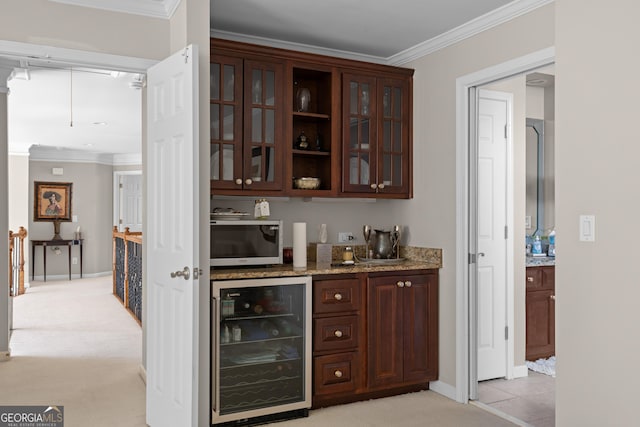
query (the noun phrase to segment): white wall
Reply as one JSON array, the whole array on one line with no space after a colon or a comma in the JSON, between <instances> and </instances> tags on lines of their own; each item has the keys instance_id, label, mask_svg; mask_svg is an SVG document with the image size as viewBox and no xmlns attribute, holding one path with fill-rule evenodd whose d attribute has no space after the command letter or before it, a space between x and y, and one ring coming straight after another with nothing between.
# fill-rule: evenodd
<instances>
[{"instance_id":1,"label":"white wall","mask_svg":"<svg viewBox=\"0 0 640 427\"><path fill-rule=\"evenodd\" d=\"M403 218L405 223L411 224L413 230L410 243L417 246L443 247L443 268L440 273L440 380L452 386L456 385L456 274L455 270L456 208L456 126L455 119L456 97L456 79L477 71L554 45L554 5L550 4L468 39L407 64L416 70L414 76L414 178L415 198L405 205L392 208L392 216Z\"/></svg>"},{"instance_id":2,"label":"white wall","mask_svg":"<svg viewBox=\"0 0 640 427\"><path fill-rule=\"evenodd\" d=\"M29 242L29 220L31 216L29 209L29 159L28 155L15 155L10 154L8 158L8 202L9 231L17 232L21 226L27 229L27 237L24 241L25 249L25 283L27 287L31 276L26 272L30 271L29 252L30 245Z\"/></svg>"},{"instance_id":3,"label":"white wall","mask_svg":"<svg viewBox=\"0 0 640 427\"><path fill-rule=\"evenodd\" d=\"M556 0L556 155L556 208L558 243L558 264L556 268L556 339L557 343L556 426L626 426L639 425L637 394L640 372L637 368L640 351L640 323L638 269L638 240L634 234L640 205L637 186L640 181L638 130L640 111L637 84L640 61L637 51L640 30L637 19L640 14L640 3L633 0L612 0L605 2L587 2L580 0ZM579 217L582 213L596 215L596 242L579 242Z\"/></svg>"}]
</instances>

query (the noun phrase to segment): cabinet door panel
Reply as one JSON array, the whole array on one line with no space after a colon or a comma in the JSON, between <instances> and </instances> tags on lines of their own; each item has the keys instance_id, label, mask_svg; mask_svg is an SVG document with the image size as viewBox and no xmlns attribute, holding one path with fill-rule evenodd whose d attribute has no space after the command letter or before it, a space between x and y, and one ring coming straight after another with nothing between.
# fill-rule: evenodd
<instances>
[{"instance_id":1,"label":"cabinet door panel","mask_svg":"<svg viewBox=\"0 0 640 427\"><path fill-rule=\"evenodd\" d=\"M241 58L214 55L211 60L210 77L211 86L210 97L211 142L211 166L210 174L213 189L227 189L242 188L234 180L242 178L242 88L243 62Z\"/></svg>"},{"instance_id":2,"label":"cabinet door panel","mask_svg":"<svg viewBox=\"0 0 640 427\"><path fill-rule=\"evenodd\" d=\"M244 112L244 163L243 178L245 190L282 190L283 133L284 103L283 87L284 69L282 64L262 61L245 60L244 65Z\"/></svg>"},{"instance_id":3,"label":"cabinet door panel","mask_svg":"<svg viewBox=\"0 0 640 427\"><path fill-rule=\"evenodd\" d=\"M546 358L555 354L555 305L553 299L554 291L550 290L543 290L539 291L527 291L526 298L526 360L534 361L539 358Z\"/></svg>"},{"instance_id":4,"label":"cabinet door panel","mask_svg":"<svg viewBox=\"0 0 640 427\"><path fill-rule=\"evenodd\" d=\"M404 366L404 382L424 382L437 379L438 365L438 297L437 280L435 275L426 275L406 276L405 281L405 286L402 291L403 297L404 357L403 368Z\"/></svg>"},{"instance_id":5,"label":"cabinet door panel","mask_svg":"<svg viewBox=\"0 0 640 427\"><path fill-rule=\"evenodd\" d=\"M375 152L377 144L376 99L376 79L368 76L358 76L344 73L343 78L343 173L343 192L364 192L369 193L376 191L370 186L376 182L377 168L377 156Z\"/></svg>"},{"instance_id":6,"label":"cabinet door panel","mask_svg":"<svg viewBox=\"0 0 640 427\"><path fill-rule=\"evenodd\" d=\"M380 109L379 122L380 127L379 132L381 136L378 147L378 155L382 163L378 165L378 173L377 182L384 185L378 191L382 193L409 193L410 170L409 129L409 81L396 79L378 79L378 92L381 99L382 108Z\"/></svg>"},{"instance_id":7,"label":"cabinet door panel","mask_svg":"<svg viewBox=\"0 0 640 427\"><path fill-rule=\"evenodd\" d=\"M372 388L401 383L403 379L403 341L401 302L403 288L398 287L396 282L402 279L395 276L387 277L369 278L367 292L368 360L368 386Z\"/></svg>"}]
</instances>

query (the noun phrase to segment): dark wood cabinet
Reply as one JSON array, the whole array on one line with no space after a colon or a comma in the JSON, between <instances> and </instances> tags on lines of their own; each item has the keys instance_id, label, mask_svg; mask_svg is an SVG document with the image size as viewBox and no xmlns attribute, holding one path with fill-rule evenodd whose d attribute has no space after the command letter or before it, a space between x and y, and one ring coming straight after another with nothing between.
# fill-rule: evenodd
<instances>
[{"instance_id":1,"label":"dark wood cabinet","mask_svg":"<svg viewBox=\"0 0 640 427\"><path fill-rule=\"evenodd\" d=\"M407 77L403 78L380 77L343 73L343 182L343 193L375 194L381 197L395 197L408 198L412 196L411 103L411 79Z\"/></svg>"},{"instance_id":2,"label":"dark wood cabinet","mask_svg":"<svg viewBox=\"0 0 640 427\"><path fill-rule=\"evenodd\" d=\"M437 274L399 274L394 276L370 277L367 288L368 328L368 386L373 389L399 385L422 383L437 379L438 371L438 300Z\"/></svg>"},{"instance_id":3,"label":"dark wood cabinet","mask_svg":"<svg viewBox=\"0 0 640 427\"><path fill-rule=\"evenodd\" d=\"M313 277L313 337L314 377L313 407L326 406L426 389L438 376L438 270L419 270L420 271L361 273L349 275Z\"/></svg>"},{"instance_id":4,"label":"dark wood cabinet","mask_svg":"<svg viewBox=\"0 0 640 427\"><path fill-rule=\"evenodd\" d=\"M211 65L211 193L223 195L280 195L306 197L357 197L412 198L412 82L413 70L376 64L217 39L211 39L210 61ZM297 178L318 178L318 188L306 188L299 185Z\"/></svg>"},{"instance_id":5,"label":"dark wood cabinet","mask_svg":"<svg viewBox=\"0 0 640 427\"><path fill-rule=\"evenodd\" d=\"M239 56L233 56L233 52L219 49L212 45L212 52L210 62L211 98L211 190L217 194L264 194L265 190L271 194L282 192L283 187L284 135L284 62L267 58Z\"/></svg>"},{"instance_id":6,"label":"dark wood cabinet","mask_svg":"<svg viewBox=\"0 0 640 427\"><path fill-rule=\"evenodd\" d=\"M526 360L533 361L540 358L546 358L555 355L555 267L551 266L527 267L526 270Z\"/></svg>"}]
</instances>

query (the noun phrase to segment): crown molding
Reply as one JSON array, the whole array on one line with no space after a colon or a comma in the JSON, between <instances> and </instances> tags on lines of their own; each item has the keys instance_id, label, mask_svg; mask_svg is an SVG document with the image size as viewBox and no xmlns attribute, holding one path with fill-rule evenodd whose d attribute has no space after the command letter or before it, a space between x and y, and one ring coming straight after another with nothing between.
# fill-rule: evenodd
<instances>
[{"instance_id":1,"label":"crown molding","mask_svg":"<svg viewBox=\"0 0 640 427\"><path fill-rule=\"evenodd\" d=\"M141 165L142 161L141 154L137 153L125 154L99 153L89 152L79 150L65 149L59 149L51 147L32 146L29 151L30 161L50 161L70 163L93 163L114 166Z\"/></svg>"},{"instance_id":2,"label":"crown molding","mask_svg":"<svg viewBox=\"0 0 640 427\"><path fill-rule=\"evenodd\" d=\"M172 16L181 0L49 0L54 2L71 5L105 10L115 12L127 13L156 18L168 19Z\"/></svg>"},{"instance_id":3,"label":"crown molding","mask_svg":"<svg viewBox=\"0 0 640 427\"><path fill-rule=\"evenodd\" d=\"M299 43L249 35L219 30L210 30L210 37L265 46L305 52L354 60L383 64L387 64L387 59L383 57L327 48Z\"/></svg>"},{"instance_id":4,"label":"crown molding","mask_svg":"<svg viewBox=\"0 0 640 427\"><path fill-rule=\"evenodd\" d=\"M387 58L386 60L389 65L401 66L409 62L454 44L527 13L538 8L554 2L554 0L516 0L451 30Z\"/></svg>"}]
</instances>

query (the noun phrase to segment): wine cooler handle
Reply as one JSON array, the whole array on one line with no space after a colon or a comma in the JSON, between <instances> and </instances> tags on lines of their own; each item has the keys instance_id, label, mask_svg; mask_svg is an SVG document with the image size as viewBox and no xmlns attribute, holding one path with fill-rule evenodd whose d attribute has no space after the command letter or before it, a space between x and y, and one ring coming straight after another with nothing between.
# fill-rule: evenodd
<instances>
[{"instance_id":1,"label":"wine cooler handle","mask_svg":"<svg viewBox=\"0 0 640 427\"><path fill-rule=\"evenodd\" d=\"M215 397L213 400L213 411L219 411L220 407L220 328L220 319L219 315L220 311L220 301L218 297L213 297L213 302L212 307L213 313L211 314L213 335L212 344L212 358L215 358L214 363L215 375L212 375L215 379L212 391Z\"/></svg>"}]
</instances>

